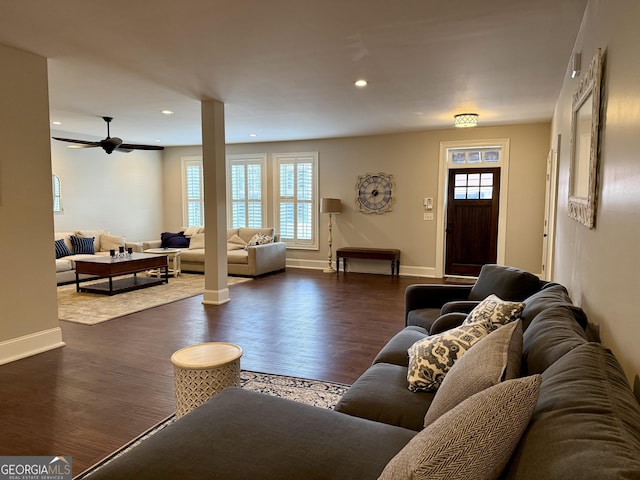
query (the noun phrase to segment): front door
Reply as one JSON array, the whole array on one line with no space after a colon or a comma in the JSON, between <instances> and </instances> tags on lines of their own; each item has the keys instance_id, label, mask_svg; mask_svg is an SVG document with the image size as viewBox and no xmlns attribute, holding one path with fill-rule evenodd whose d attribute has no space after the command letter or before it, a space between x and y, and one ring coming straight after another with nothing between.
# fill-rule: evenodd
<instances>
[{"instance_id":1,"label":"front door","mask_svg":"<svg viewBox=\"0 0 640 480\"><path fill-rule=\"evenodd\" d=\"M448 181L446 229L445 275L477 276L485 263L496 263L497 255L498 221L500 191L500 168L473 168L471 169L450 169Z\"/></svg>"}]
</instances>

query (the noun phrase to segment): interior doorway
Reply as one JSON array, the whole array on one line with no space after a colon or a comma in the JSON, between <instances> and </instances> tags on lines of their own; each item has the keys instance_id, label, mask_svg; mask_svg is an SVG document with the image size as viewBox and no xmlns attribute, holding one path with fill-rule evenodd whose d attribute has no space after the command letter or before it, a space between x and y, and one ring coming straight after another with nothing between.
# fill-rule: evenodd
<instances>
[{"instance_id":1,"label":"interior doorway","mask_svg":"<svg viewBox=\"0 0 640 480\"><path fill-rule=\"evenodd\" d=\"M447 194L446 231L445 276L478 276L482 265L497 262L497 256L500 180L500 168L476 168L464 169L449 169Z\"/></svg>"}]
</instances>

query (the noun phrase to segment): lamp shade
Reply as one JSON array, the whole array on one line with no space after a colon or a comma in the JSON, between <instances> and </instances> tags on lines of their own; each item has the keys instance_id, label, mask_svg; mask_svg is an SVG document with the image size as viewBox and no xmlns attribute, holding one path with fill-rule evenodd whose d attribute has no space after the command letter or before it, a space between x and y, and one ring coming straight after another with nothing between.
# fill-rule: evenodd
<instances>
[{"instance_id":1,"label":"lamp shade","mask_svg":"<svg viewBox=\"0 0 640 480\"><path fill-rule=\"evenodd\" d=\"M474 127L478 125L478 114L474 113L465 113L459 114L454 116L454 126L461 128Z\"/></svg>"},{"instance_id":2,"label":"lamp shade","mask_svg":"<svg viewBox=\"0 0 640 480\"><path fill-rule=\"evenodd\" d=\"M320 204L320 213L337 213L341 212L342 208L340 199L332 198L322 198Z\"/></svg>"}]
</instances>

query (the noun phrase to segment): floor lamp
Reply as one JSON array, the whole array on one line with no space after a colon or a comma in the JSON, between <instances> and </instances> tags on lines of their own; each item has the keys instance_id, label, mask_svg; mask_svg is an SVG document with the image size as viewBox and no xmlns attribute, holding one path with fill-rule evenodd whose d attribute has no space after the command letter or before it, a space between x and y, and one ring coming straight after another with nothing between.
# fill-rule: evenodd
<instances>
[{"instance_id":1,"label":"floor lamp","mask_svg":"<svg viewBox=\"0 0 640 480\"><path fill-rule=\"evenodd\" d=\"M333 266L332 261L332 215L340 213L342 209L342 207L340 199L332 198L322 198L320 206L320 213L329 213L329 220L328 227L329 231L328 242L329 246L328 259L328 267L323 271L326 273L335 273L336 271Z\"/></svg>"}]
</instances>

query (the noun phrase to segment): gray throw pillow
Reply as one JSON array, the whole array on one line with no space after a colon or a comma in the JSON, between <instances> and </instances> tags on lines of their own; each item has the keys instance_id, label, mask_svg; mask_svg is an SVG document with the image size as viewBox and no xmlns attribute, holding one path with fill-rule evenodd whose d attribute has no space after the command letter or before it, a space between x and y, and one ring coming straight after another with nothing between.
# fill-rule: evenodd
<instances>
[{"instance_id":1,"label":"gray throw pillow","mask_svg":"<svg viewBox=\"0 0 640 480\"><path fill-rule=\"evenodd\" d=\"M490 295L478 304L469 314L463 324L470 324L479 322L491 324L493 330L514 320L519 318L525 306L523 302L511 302L505 301L494 295Z\"/></svg>"},{"instance_id":2,"label":"gray throw pillow","mask_svg":"<svg viewBox=\"0 0 640 480\"><path fill-rule=\"evenodd\" d=\"M494 331L474 345L452 367L443 380L425 416L424 425L428 426L448 411L474 394L499 383L519 376L522 355L523 335L520 319L503 326Z\"/></svg>"},{"instance_id":3,"label":"gray throw pillow","mask_svg":"<svg viewBox=\"0 0 640 480\"><path fill-rule=\"evenodd\" d=\"M537 401L541 378L540 374L528 377L508 380L475 394L446 413L415 436L385 467L378 480L466 480L470 478L476 480L497 479L509 460L528 424Z\"/></svg>"},{"instance_id":4,"label":"gray throw pillow","mask_svg":"<svg viewBox=\"0 0 640 480\"><path fill-rule=\"evenodd\" d=\"M476 343L490 333L491 329L488 324L480 323L473 323L448 330L442 333L430 336L416 342L408 349L409 361L407 376L410 391L430 391L437 390L449 370L460 357Z\"/></svg>"}]
</instances>

